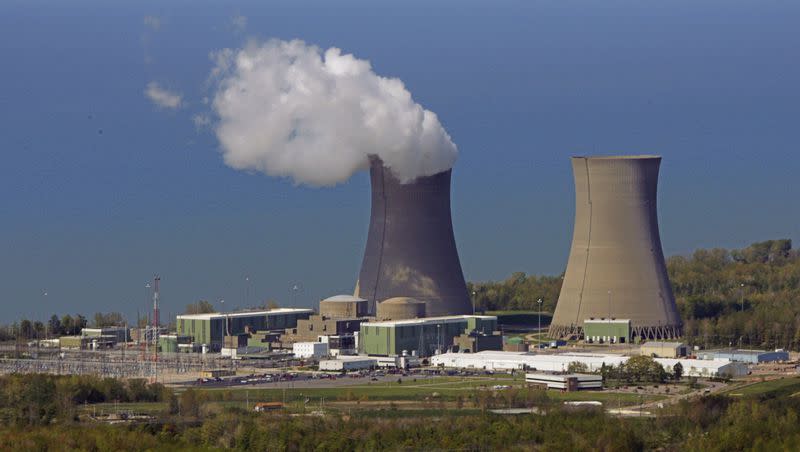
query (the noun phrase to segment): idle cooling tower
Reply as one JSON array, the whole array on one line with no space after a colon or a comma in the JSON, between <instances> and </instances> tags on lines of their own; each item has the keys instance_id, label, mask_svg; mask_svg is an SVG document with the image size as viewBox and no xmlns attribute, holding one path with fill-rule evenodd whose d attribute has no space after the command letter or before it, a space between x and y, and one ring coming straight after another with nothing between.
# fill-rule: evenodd
<instances>
[{"instance_id":1,"label":"idle cooling tower","mask_svg":"<svg viewBox=\"0 0 800 452\"><path fill-rule=\"evenodd\" d=\"M656 156L622 156L618 157L572 157L576 196L576 210L572 244L563 283L549 333L553 338L582 334L583 322L588 319L630 319L632 337L642 339L674 338L681 335L681 323L668 277L658 230L656 201L658 173L661 159Z\"/></svg>"},{"instance_id":2,"label":"idle cooling tower","mask_svg":"<svg viewBox=\"0 0 800 452\"><path fill-rule=\"evenodd\" d=\"M451 170L420 178L403 185L379 159L373 158L370 163L371 193L371 215L366 248L354 295L368 300L370 314L376 315L376 303L395 297L407 297L426 302L426 316L472 314L473 310L467 291L454 239L450 207L450 192Z\"/></svg>"}]
</instances>

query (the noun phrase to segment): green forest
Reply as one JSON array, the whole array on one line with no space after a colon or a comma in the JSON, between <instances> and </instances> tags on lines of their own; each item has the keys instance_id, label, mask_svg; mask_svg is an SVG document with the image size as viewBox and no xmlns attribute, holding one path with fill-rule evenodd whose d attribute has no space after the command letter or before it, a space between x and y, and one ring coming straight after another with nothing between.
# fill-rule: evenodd
<instances>
[{"instance_id":1,"label":"green forest","mask_svg":"<svg viewBox=\"0 0 800 452\"><path fill-rule=\"evenodd\" d=\"M482 409L442 408L434 410L401 410L392 405L348 411L328 411L325 416L278 413L255 414L239 405L225 405L220 409L209 409L208 401L224 398L224 392L189 390L177 393L160 385L152 385L140 380L122 381L89 377L33 375L0 376L0 450L81 450L86 451L123 450L307 450L330 451L353 450L603 450L607 451L648 450L721 451L744 450L799 450L800 432L797 428L800 399L789 396L800 390L800 380L787 379L757 384L733 396L715 395L680 401L663 409L657 417L615 418L598 409L570 409L552 398L543 390L529 402L547 414L503 416ZM89 420L85 406L112 401L148 401L162 408L146 421L115 425Z\"/></svg>"},{"instance_id":2,"label":"green forest","mask_svg":"<svg viewBox=\"0 0 800 452\"><path fill-rule=\"evenodd\" d=\"M800 349L800 251L792 249L791 239L762 241L739 250L713 249L699 249L689 256L673 256L667 259L668 272L684 323L685 340L692 345ZM563 276L539 276L514 273L505 281L470 283L469 289L478 310L494 311L513 310L538 310L537 300L541 298L543 312L552 312L557 301Z\"/></svg>"}]
</instances>

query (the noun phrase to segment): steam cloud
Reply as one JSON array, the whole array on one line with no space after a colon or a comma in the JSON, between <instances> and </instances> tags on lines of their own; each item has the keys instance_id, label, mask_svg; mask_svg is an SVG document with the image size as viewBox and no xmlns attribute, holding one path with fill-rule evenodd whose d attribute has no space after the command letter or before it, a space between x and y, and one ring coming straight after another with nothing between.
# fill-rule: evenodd
<instances>
[{"instance_id":1,"label":"steam cloud","mask_svg":"<svg viewBox=\"0 0 800 452\"><path fill-rule=\"evenodd\" d=\"M369 155L377 155L403 183L419 177L434 174L451 168L457 157L456 147L434 113L415 103L401 80L375 75L369 62L341 52L337 47L323 50L299 40L287 41L272 40L264 43L253 42L239 51L227 49L211 55L216 63L210 77L217 82L212 108L219 120L215 127L226 164L236 169L255 170L274 176L291 177L295 182L318 186L332 185L347 180L356 172L367 167Z\"/></svg>"}]
</instances>

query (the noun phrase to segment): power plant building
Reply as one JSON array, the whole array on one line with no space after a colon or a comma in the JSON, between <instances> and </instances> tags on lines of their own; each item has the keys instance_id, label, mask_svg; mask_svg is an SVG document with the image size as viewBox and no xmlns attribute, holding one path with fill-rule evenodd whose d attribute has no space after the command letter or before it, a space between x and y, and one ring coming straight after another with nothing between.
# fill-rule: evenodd
<instances>
[{"instance_id":1,"label":"power plant building","mask_svg":"<svg viewBox=\"0 0 800 452\"><path fill-rule=\"evenodd\" d=\"M312 309L292 308L280 308L264 311L256 311L244 312L177 315L176 322L178 335L192 336L194 343L205 344L218 351L223 344L223 337L227 335L237 335L248 332L275 330L282 330L295 327L300 319L308 319L313 313Z\"/></svg>"},{"instance_id":2,"label":"power plant building","mask_svg":"<svg viewBox=\"0 0 800 452\"><path fill-rule=\"evenodd\" d=\"M473 309L467 290L458 255L452 227L450 199L451 169L428 177L421 177L404 185L378 158L372 158L370 163L371 197L371 214L366 247L354 295L367 300L369 315L376 315L379 302L396 297L408 297L425 302L426 316L439 316L473 314Z\"/></svg>"},{"instance_id":3,"label":"power plant building","mask_svg":"<svg viewBox=\"0 0 800 452\"><path fill-rule=\"evenodd\" d=\"M680 337L682 326L667 273L658 227L657 212L657 187L660 156L622 156L618 157L572 157L576 197L575 217L572 244L562 287L549 332L552 337L583 336L585 320L596 319L630 319L632 340L667 339Z\"/></svg>"},{"instance_id":4,"label":"power plant building","mask_svg":"<svg viewBox=\"0 0 800 452\"><path fill-rule=\"evenodd\" d=\"M406 297L396 297L385 300L379 303L377 307L377 320L404 320L408 319L421 318L425 317L425 303L421 301Z\"/></svg>"},{"instance_id":5,"label":"power plant building","mask_svg":"<svg viewBox=\"0 0 800 452\"><path fill-rule=\"evenodd\" d=\"M582 363L590 373L600 371L603 366L618 366L627 362L628 356L613 354L581 353L534 354L522 352L484 351L476 353L445 353L437 355L431 357L431 365L452 368L495 370L533 370L547 372L567 372L571 363ZM676 364L681 363L685 376L710 377L724 376L735 377L748 374L748 367L744 363L718 359L714 360L655 358L653 359L670 373Z\"/></svg>"},{"instance_id":6,"label":"power plant building","mask_svg":"<svg viewBox=\"0 0 800 452\"><path fill-rule=\"evenodd\" d=\"M437 352L449 349L455 338L466 333L475 332L490 335L497 329L497 318L493 316L464 315L460 316L434 317L421 319L362 323L359 334L359 352L363 354L382 356L398 356L406 352L411 354L415 352L419 356L430 356Z\"/></svg>"},{"instance_id":7,"label":"power plant building","mask_svg":"<svg viewBox=\"0 0 800 452\"><path fill-rule=\"evenodd\" d=\"M367 316L368 305L365 299L349 295L336 295L320 301L320 315L327 318L358 318Z\"/></svg>"}]
</instances>

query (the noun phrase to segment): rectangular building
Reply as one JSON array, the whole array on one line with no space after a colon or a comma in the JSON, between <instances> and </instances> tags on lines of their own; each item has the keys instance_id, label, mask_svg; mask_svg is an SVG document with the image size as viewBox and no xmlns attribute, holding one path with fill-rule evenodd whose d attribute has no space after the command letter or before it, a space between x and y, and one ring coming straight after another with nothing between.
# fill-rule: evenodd
<instances>
[{"instance_id":1,"label":"rectangular building","mask_svg":"<svg viewBox=\"0 0 800 452\"><path fill-rule=\"evenodd\" d=\"M458 316L435 317L393 321L362 323L359 334L359 352L370 355L383 356L400 356L405 350L409 353L416 351L419 356L430 356L437 352L449 349L454 342L454 338L466 333L475 332L490 335L497 329L497 320L495 316L464 315Z\"/></svg>"},{"instance_id":2,"label":"rectangular building","mask_svg":"<svg viewBox=\"0 0 800 452\"><path fill-rule=\"evenodd\" d=\"M644 356L651 356L665 358L679 358L687 355L687 348L685 344L678 342L671 342L651 341L643 344L640 349L640 354Z\"/></svg>"},{"instance_id":3,"label":"rectangular building","mask_svg":"<svg viewBox=\"0 0 800 452\"><path fill-rule=\"evenodd\" d=\"M313 310L297 308L280 308L264 311L259 311L181 315L176 316L177 335L187 335L192 337L195 343L205 344L216 350L220 349L225 335L237 335L250 331L281 330L295 327L299 319L306 319L313 314Z\"/></svg>"},{"instance_id":4,"label":"rectangular building","mask_svg":"<svg viewBox=\"0 0 800 452\"><path fill-rule=\"evenodd\" d=\"M127 342L130 338L128 331L128 328L119 326L110 326L112 327L90 328L82 328L81 332L81 336L98 338L102 336L113 336L115 343Z\"/></svg>"},{"instance_id":5,"label":"rectangular building","mask_svg":"<svg viewBox=\"0 0 800 452\"><path fill-rule=\"evenodd\" d=\"M376 359L362 356L340 356L335 359L321 360L318 367L320 371L344 371L368 369L374 368L378 365Z\"/></svg>"},{"instance_id":6,"label":"rectangular building","mask_svg":"<svg viewBox=\"0 0 800 452\"><path fill-rule=\"evenodd\" d=\"M448 353L432 356L430 365L452 368L463 368L493 370L533 370L547 372L567 372L570 364L574 362L583 364L589 372L598 372L604 366L618 366L626 362L630 357L618 354L578 353L538 354L495 351L487 351L476 353ZM666 370L671 371L676 363L681 363L685 376L709 377L724 376L734 377L746 375L749 370L746 364L725 360L675 359L669 358L653 358Z\"/></svg>"},{"instance_id":7,"label":"rectangular building","mask_svg":"<svg viewBox=\"0 0 800 452\"><path fill-rule=\"evenodd\" d=\"M526 383L544 386L548 389L557 389L565 391L573 391L591 389L602 389L602 376L590 374L561 374L539 373L526 373Z\"/></svg>"},{"instance_id":8,"label":"rectangular building","mask_svg":"<svg viewBox=\"0 0 800 452\"><path fill-rule=\"evenodd\" d=\"M320 358L329 355L328 343L318 342L295 342L293 345L293 353L296 358Z\"/></svg>"},{"instance_id":9,"label":"rectangular building","mask_svg":"<svg viewBox=\"0 0 800 452\"><path fill-rule=\"evenodd\" d=\"M697 356L702 359L720 359L755 364L765 362L789 361L789 354L784 350L780 349L772 351L754 350L726 349L721 350L713 350L702 352Z\"/></svg>"},{"instance_id":10,"label":"rectangular building","mask_svg":"<svg viewBox=\"0 0 800 452\"><path fill-rule=\"evenodd\" d=\"M584 333L584 341L591 343L626 343L630 342L631 332L631 321L628 319L598 319L592 318L584 320L583 335Z\"/></svg>"}]
</instances>

